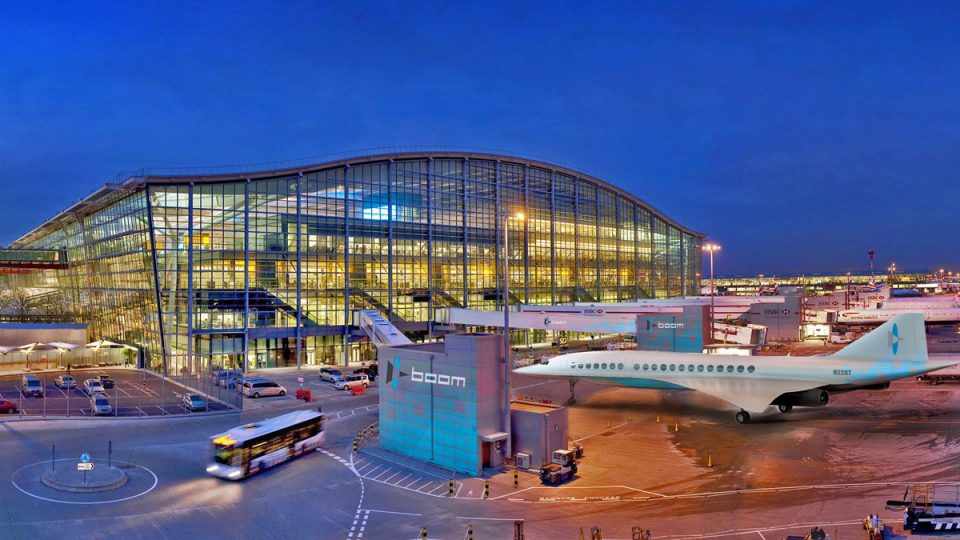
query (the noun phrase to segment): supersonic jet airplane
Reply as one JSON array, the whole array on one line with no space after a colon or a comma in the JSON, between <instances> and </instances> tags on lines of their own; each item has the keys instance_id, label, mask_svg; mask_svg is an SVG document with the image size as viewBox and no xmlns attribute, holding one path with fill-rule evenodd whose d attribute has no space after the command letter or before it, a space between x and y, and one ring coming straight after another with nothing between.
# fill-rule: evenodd
<instances>
[{"instance_id":1,"label":"supersonic jet airplane","mask_svg":"<svg viewBox=\"0 0 960 540\"><path fill-rule=\"evenodd\" d=\"M933 361L928 359L924 319L921 313L907 313L896 316L833 355L810 357L768 356L751 357L651 351L604 351L573 353L557 356L546 362L516 369L515 373L566 378L573 382L580 379L638 388L665 390L697 390L738 406L736 422L749 423L751 413L758 414L775 405L783 413L790 412L794 406L823 406L828 403L830 394L855 390L879 390L889 387L890 381L914 376L960 363L960 359Z\"/></svg>"}]
</instances>

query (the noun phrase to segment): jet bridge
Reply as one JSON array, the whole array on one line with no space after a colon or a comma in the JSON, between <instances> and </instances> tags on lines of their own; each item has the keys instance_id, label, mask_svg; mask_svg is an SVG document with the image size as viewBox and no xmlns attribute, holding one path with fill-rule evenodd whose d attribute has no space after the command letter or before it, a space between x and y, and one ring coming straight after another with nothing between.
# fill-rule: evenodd
<instances>
[{"instance_id":1,"label":"jet bridge","mask_svg":"<svg viewBox=\"0 0 960 540\"><path fill-rule=\"evenodd\" d=\"M360 327L371 341L377 348L410 345L413 343L410 339L379 312L375 310L362 310L357 313Z\"/></svg>"}]
</instances>

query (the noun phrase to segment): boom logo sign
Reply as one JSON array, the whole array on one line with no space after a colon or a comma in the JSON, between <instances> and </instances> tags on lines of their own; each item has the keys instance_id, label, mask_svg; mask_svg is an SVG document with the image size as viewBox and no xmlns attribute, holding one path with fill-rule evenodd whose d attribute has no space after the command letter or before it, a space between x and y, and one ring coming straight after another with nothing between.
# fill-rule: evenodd
<instances>
[{"instance_id":1,"label":"boom logo sign","mask_svg":"<svg viewBox=\"0 0 960 540\"><path fill-rule=\"evenodd\" d=\"M450 386L464 388L466 387L466 378L461 376L454 376L446 374L418 371L414 366L411 370L411 381L429 384L435 384L441 386Z\"/></svg>"},{"instance_id":2,"label":"boom logo sign","mask_svg":"<svg viewBox=\"0 0 960 540\"><path fill-rule=\"evenodd\" d=\"M422 371L419 371L413 366L408 374L400 369L400 361L399 356L392 361L388 361L386 379L386 383L395 388L399 383L399 378L409 376L412 382L442 386L448 386L460 388L466 388L466 377Z\"/></svg>"}]
</instances>

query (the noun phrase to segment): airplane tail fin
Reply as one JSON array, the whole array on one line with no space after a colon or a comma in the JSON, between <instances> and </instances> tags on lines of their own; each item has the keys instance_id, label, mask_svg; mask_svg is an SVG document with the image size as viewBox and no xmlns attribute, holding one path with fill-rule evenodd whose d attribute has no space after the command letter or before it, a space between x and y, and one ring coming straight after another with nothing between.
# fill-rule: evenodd
<instances>
[{"instance_id":1,"label":"airplane tail fin","mask_svg":"<svg viewBox=\"0 0 960 540\"><path fill-rule=\"evenodd\" d=\"M858 358L902 360L918 363L926 363L928 356L924 318L922 313L906 313L896 316L836 353L832 356L842 358L849 357Z\"/></svg>"}]
</instances>

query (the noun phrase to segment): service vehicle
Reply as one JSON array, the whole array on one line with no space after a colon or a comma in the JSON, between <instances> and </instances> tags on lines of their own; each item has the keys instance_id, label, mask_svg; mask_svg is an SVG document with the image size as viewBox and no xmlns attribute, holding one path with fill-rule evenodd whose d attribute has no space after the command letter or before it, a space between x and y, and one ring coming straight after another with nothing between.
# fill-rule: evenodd
<instances>
[{"instance_id":1,"label":"service vehicle","mask_svg":"<svg viewBox=\"0 0 960 540\"><path fill-rule=\"evenodd\" d=\"M325 367L320 369L319 376L320 380L331 383L336 382L336 378L343 378L343 373L338 369Z\"/></svg>"},{"instance_id":2,"label":"service vehicle","mask_svg":"<svg viewBox=\"0 0 960 540\"><path fill-rule=\"evenodd\" d=\"M70 389L76 387L76 380L73 376L69 375L59 375L55 380L55 385L62 389Z\"/></svg>"},{"instance_id":3,"label":"service vehicle","mask_svg":"<svg viewBox=\"0 0 960 540\"><path fill-rule=\"evenodd\" d=\"M98 379L103 387L106 389L114 388L115 384L114 380L112 379L110 375L99 375Z\"/></svg>"},{"instance_id":4,"label":"service vehicle","mask_svg":"<svg viewBox=\"0 0 960 540\"><path fill-rule=\"evenodd\" d=\"M353 386L361 386L365 389L370 385L370 381L367 375L354 373L343 379L341 379L334 383L335 388L339 390L346 390Z\"/></svg>"},{"instance_id":5,"label":"service vehicle","mask_svg":"<svg viewBox=\"0 0 960 540\"><path fill-rule=\"evenodd\" d=\"M577 472L577 465L575 457L575 451L563 449L553 451L551 463L545 465L540 468L539 476L542 483L548 485L558 485L574 478Z\"/></svg>"},{"instance_id":6,"label":"service vehicle","mask_svg":"<svg viewBox=\"0 0 960 540\"><path fill-rule=\"evenodd\" d=\"M23 375L21 382L21 391L24 395L29 396L44 397L44 389L40 379L33 375Z\"/></svg>"},{"instance_id":7,"label":"service vehicle","mask_svg":"<svg viewBox=\"0 0 960 540\"><path fill-rule=\"evenodd\" d=\"M97 393L104 393L104 389L99 379L86 379L83 385L85 390L87 394L91 396Z\"/></svg>"},{"instance_id":8,"label":"service vehicle","mask_svg":"<svg viewBox=\"0 0 960 540\"><path fill-rule=\"evenodd\" d=\"M273 396L282 396L286 395L286 388L275 382L265 379L245 380L242 386L242 391L243 395L254 398Z\"/></svg>"},{"instance_id":9,"label":"service vehicle","mask_svg":"<svg viewBox=\"0 0 960 540\"><path fill-rule=\"evenodd\" d=\"M202 395L189 393L183 395L182 402L184 407L191 411L202 411L207 409L208 404Z\"/></svg>"},{"instance_id":10,"label":"service vehicle","mask_svg":"<svg viewBox=\"0 0 960 540\"><path fill-rule=\"evenodd\" d=\"M107 415L112 413L113 409L107 396L103 393L94 393L89 397L91 411L95 415Z\"/></svg>"},{"instance_id":11,"label":"service vehicle","mask_svg":"<svg viewBox=\"0 0 960 540\"><path fill-rule=\"evenodd\" d=\"M323 429L324 415L318 411L302 410L288 413L272 418L236 427L211 438L213 461L206 469L207 473L224 479L239 480L247 477L318 448L324 443L325 434Z\"/></svg>"},{"instance_id":12,"label":"service vehicle","mask_svg":"<svg viewBox=\"0 0 960 540\"><path fill-rule=\"evenodd\" d=\"M15 403L9 400L4 399L0 399L0 413L5 414L14 414L18 412L17 407Z\"/></svg>"}]
</instances>

